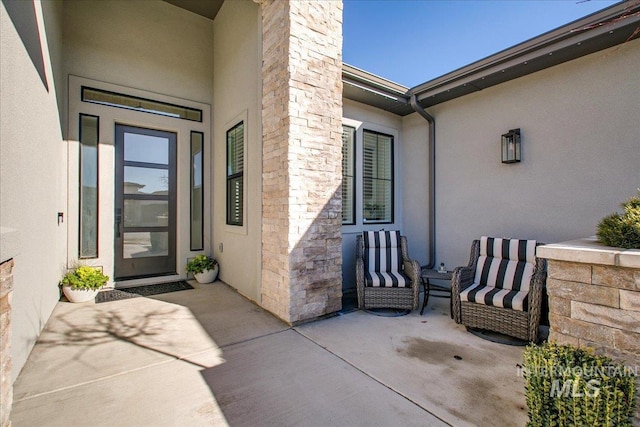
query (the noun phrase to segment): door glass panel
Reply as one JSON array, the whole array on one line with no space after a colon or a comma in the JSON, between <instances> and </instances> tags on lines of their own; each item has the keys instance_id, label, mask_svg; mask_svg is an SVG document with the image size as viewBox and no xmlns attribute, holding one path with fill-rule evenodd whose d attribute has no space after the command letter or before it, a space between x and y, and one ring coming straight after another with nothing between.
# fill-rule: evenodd
<instances>
[{"instance_id":1,"label":"door glass panel","mask_svg":"<svg viewBox=\"0 0 640 427\"><path fill-rule=\"evenodd\" d=\"M123 244L123 256L125 259L164 256L168 256L168 232L131 232L127 233L124 233Z\"/></svg>"},{"instance_id":2,"label":"door glass panel","mask_svg":"<svg viewBox=\"0 0 640 427\"><path fill-rule=\"evenodd\" d=\"M146 200L138 200L124 199L124 227L164 227L168 226L169 213L168 215L169 204L168 201Z\"/></svg>"},{"instance_id":3,"label":"door glass panel","mask_svg":"<svg viewBox=\"0 0 640 427\"><path fill-rule=\"evenodd\" d=\"M167 169L159 169L128 166L124 166L124 194L140 194L167 195L169 187L169 173Z\"/></svg>"},{"instance_id":4,"label":"door glass panel","mask_svg":"<svg viewBox=\"0 0 640 427\"><path fill-rule=\"evenodd\" d=\"M98 254L98 164L99 117L81 114L80 116L80 219L79 258L96 258Z\"/></svg>"},{"instance_id":5,"label":"door glass panel","mask_svg":"<svg viewBox=\"0 0 640 427\"><path fill-rule=\"evenodd\" d=\"M169 148L168 150L169 142L167 138L131 133L125 133L124 138L125 142L124 147L124 161L131 161L167 165L169 161Z\"/></svg>"},{"instance_id":6,"label":"door glass panel","mask_svg":"<svg viewBox=\"0 0 640 427\"><path fill-rule=\"evenodd\" d=\"M191 185L191 206L190 213L191 215L190 228L191 233L190 246L191 251L201 250L204 248L203 243L204 240L203 235L203 199L204 195L203 190L203 133L191 131L191 175L190 179Z\"/></svg>"}]
</instances>

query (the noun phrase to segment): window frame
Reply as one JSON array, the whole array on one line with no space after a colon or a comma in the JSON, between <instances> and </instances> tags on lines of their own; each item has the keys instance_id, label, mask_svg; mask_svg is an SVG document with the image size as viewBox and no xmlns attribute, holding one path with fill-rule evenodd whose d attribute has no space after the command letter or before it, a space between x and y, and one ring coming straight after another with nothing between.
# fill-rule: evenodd
<instances>
[{"instance_id":1,"label":"window frame","mask_svg":"<svg viewBox=\"0 0 640 427\"><path fill-rule=\"evenodd\" d=\"M399 174L402 169L402 140L399 126L393 128L391 124L384 124L343 116L342 125L356 127L355 155L356 169L355 190L356 194L355 201L355 224L345 224L341 226L343 236L361 233L363 231L391 230L402 229L403 224L403 208L402 201L403 183L402 178ZM363 150L364 130L372 131L393 137L393 198L392 223L363 222L363 171L364 167L363 156Z\"/></svg>"},{"instance_id":2,"label":"window frame","mask_svg":"<svg viewBox=\"0 0 640 427\"><path fill-rule=\"evenodd\" d=\"M190 192L190 251L200 251L204 250L204 220L205 208L204 210L205 200L204 159L205 148L204 145L204 132L191 130L190 133ZM194 195L196 172L194 164L194 135L200 135L200 171L199 175L200 181L201 201L200 212L199 212L201 221L200 228L200 245L194 245L193 237L194 233L194 202L195 204Z\"/></svg>"},{"instance_id":3,"label":"window frame","mask_svg":"<svg viewBox=\"0 0 640 427\"><path fill-rule=\"evenodd\" d=\"M350 129L352 137L351 146L352 167L353 175L350 176L351 195L352 195L351 205L352 217L350 222L345 222L344 217L342 217L342 226L355 225L357 224L357 204L356 204L358 192L357 191L357 179L358 175L356 170L357 166L356 155L357 151L356 147L357 133L357 127L346 124L342 124L343 132L343 136L346 129ZM344 180L345 176L343 168L342 177L342 185L344 186L345 181ZM342 191L343 199L342 201L344 205L344 187ZM343 139L343 157L344 155L344 145L345 143Z\"/></svg>"},{"instance_id":4,"label":"window frame","mask_svg":"<svg viewBox=\"0 0 640 427\"><path fill-rule=\"evenodd\" d=\"M100 148L100 118L98 115L82 113L78 113L78 143L79 141L78 163L78 251L77 249L78 259L94 259L99 258L100 228ZM96 173L95 228L96 233L95 240L95 254L91 255L83 255L83 227L85 223L83 220L83 193L82 189L83 185L83 117L92 118L96 120L96 144L95 149Z\"/></svg>"},{"instance_id":5,"label":"window frame","mask_svg":"<svg viewBox=\"0 0 640 427\"><path fill-rule=\"evenodd\" d=\"M226 125L225 138L225 221L225 225L234 229L244 229L246 226L246 179L245 173L247 161L246 155L247 151L247 124L246 115L244 115ZM242 124L243 144L243 152L242 169L240 173L229 174L229 133L240 126ZM230 214L231 202L231 193L229 190L230 181L238 178L242 177L242 199L241 201L242 217L239 222L231 222Z\"/></svg>"},{"instance_id":6,"label":"window frame","mask_svg":"<svg viewBox=\"0 0 640 427\"><path fill-rule=\"evenodd\" d=\"M363 128L362 137L362 163L363 167L362 178L362 184L363 188L362 193L362 225L377 224L395 224L395 188L396 184L395 169L395 137L392 135L367 128ZM371 177L372 181L374 179L380 181L389 181L391 186L390 203L390 216L389 220L385 219L379 220L367 220L365 217L364 192L365 194L364 184L366 177L364 167L364 153L365 147L364 142L365 134L371 134L377 137L386 137L390 139L390 178L388 179L375 178Z\"/></svg>"}]
</instances>

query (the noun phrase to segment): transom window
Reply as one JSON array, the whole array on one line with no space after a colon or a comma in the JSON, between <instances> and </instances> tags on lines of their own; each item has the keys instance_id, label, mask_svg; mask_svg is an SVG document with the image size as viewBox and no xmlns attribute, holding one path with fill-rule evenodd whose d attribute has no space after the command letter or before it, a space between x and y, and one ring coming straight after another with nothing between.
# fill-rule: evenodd
<instances>
[{"instance_id":1,"label":"transom window","mask_svg":"<svg viewBox=\"0 0 640 427\"><path fill-rule=\"evenodd\" d=\"M133 110L187 120L202 122L202 110L139 97L98 89L83 86L81 89L81 101L86 102L124 109Z\"/></svg>"}]
</instances>

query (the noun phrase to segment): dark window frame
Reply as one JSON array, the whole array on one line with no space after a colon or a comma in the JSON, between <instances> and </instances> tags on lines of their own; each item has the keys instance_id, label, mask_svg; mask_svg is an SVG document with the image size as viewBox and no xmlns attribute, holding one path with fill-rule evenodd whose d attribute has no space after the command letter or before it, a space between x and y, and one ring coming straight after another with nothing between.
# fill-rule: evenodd
<instances>
[{"instance_id":1,"label":"dark window frame","mask_svg":"<svg viewBox=\"0 0 640 427\"><path fill-rule=\"evenodd\" d=\"M244 223L245 200L244 193L245 150L245 120L240 120L232 126L226 132L226 173L226 224L232 226L237 226L242 227ZM229 139L230 133L236 131L241 125L243 137L242 142L243 146L242 148L243 152L242 167L241 171L231 174L229 172ZM233 193L231 190L231 186L239 177L241 180L240 184L242 187L240 204L241 214L238 220L233 219L232 211L233 201L231 198Z\"/></svg>"},{"instance_id":2,"label":"dark window frame","mask_svg":"<svg viewBox=\"0 0 640 427\"><path fill-rule=\"evenodd\" d=\"M198 122L203 122L203 111L199 109L151 99L96 88L85 86L81 86L81 101L84 102L118 108L158 115L166 117ZM131 107L126 105L90 99L85 95L86 91L92 91L104 94L128 98L135 101L144 102L149 102L169 107L181 109L192 112L198 115L198 119L194 119L186 117L177 116L168 112L163 112L160 110L152 110L141 108Z\"/></svg>"},{"instance_id":3,"label":"dark window frame","mask_svg":"<svg viewBox=\"0 0 640 427\"><path fill-rule=\"evenodd\" d=\"M194 131L190 131L190 157L191 161L190 176L190 251L199 251L204 250L204 190L205 186L204 177L204 132ZM195 173L193 162L194 160L194 145L193 136L195 135L200 135L201 146L200 149L201 156L200 175L201 198L200 215L201 221L200 240L201 246L195 247L193 241L193 213L194 203Z\"/></svg>"},{"instance_id":4,"label":"dark window frame","mask_svg":"<svg viewBox=\"0 0 640 427\"><path fill-rule=\"evenodd\" d=\"M100 123L100 117L96 115L86 114L80 112L78 116L79 120L78 124L79 136L78 140L79 144L78 172L79 170L78 183L78 259L94 259L99 257L99 206L99 202L100 188L99 184L100 170L99 159ZM90 117L96 119L96 199L95 226L96 231L95 242L95 255L83 255L83 226L84 222L82 218L83 214L83 157L82 153L83 143L83 117Z\"/></svg>"},{"instance_id":5,"label":"dark window frame","mask_svg":"<svg viewBox=\"0 0 640 427\"><path fill-rule=\"evenodd\" d=\"M363 199L362 213L363 215L362 219L363 225L370 224L393 224L395 221L395 147L395 139L393 135L368 129L363 129L362 153L363 175L362 177L363 193L364 198L364 184L366 177L366 173L364 169L365 134L371 134L376 136L376 138L381 137L386 137L390 139L390 179L370 178L382 181L389 181L391 184L390 211L390 220L367 220L365 216L365 204Z\"/></svg>"},{"instance_id":6,"label":"dark window frame","mask_svg":"<svg viewBox=\"0 0 640 427\"><path fill-rule=\"evenodd\" d=\"M357 131L355 127L347 125L342 125L343 129L343 136L346 129L350 130L352 138L351 142L352 160L352 167L353 175L350 175L351 179L351 192L352 196L351 200L352 216L352 220L349 222L345 222L344 217L342 219L342 225L345 226L354 225L357 223L356 214L357 186L356 155L356 141ZM343 178L342 183L344 186L344 181L345 173L343 169L342 176ZM344 204L344 196L342 201ZM344 195L344 188L343 190L342 190Z\"/></svg>"}]
</instances>

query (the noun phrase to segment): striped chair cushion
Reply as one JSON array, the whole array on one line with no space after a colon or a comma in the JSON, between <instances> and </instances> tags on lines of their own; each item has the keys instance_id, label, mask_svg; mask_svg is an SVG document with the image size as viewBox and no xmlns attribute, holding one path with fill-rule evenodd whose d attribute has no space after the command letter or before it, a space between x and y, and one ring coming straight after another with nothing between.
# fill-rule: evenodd
<instances>
[{"instance_id":1,"label":"striped chair cushion","mask_svg":"<svg viewBox=\"0 0 640 427\"><path fill-rule=\"evenodd\" d=\"M474 283L497 288L521 291L528 291L531 278L534 269L536 241L532 240L523 240L492 238L482 236L480 244L480 254L477 264Z\"/></svg>"},{"instance_id":2,"label":"striped chair cushion","mask_svg":"<svg viewBox=\"0 0 640 427\"><path fill-rule=\"evenodd\" d=\"M460 297L461 301L467 301L487 305L501 307L521 311L528 311L528 291L519 291L481 285L479 284L474 284L461 292Z\"/></svg>"},{"instance_id":3,"label":"striped chair cushion","mask_svg":"<svg viewBox=\"0 0 640 427\"><path fill-rule=\"evenodd\" d=\"M410 287L411 283L411 279L407 275L400 271L394 272L371 272L365 271L365 285L372 287Z\"/></svg>"},{"instance_id":4,"label":"striped chair cushion","mask_svg":"<svg viewBox=\"0 0 640 427\"><path fill-rule=\"evenodd\" d=\"M406 287L411 285L411 279L402 272L402 257L399 231L363 231L364 249L365 285L377 287L381 286L386 287Z\"/></svg>"},{"instance_id":5,"label":"striped chair cushion","mask_svg":"<svg viewBox=\"0 0 640 427\"><path fill-rule=\"evenodd\" d=\"M474 281L473 285L461 292L461 300L523 311L527 311L527 297L531 279L534 269L536 241L532 240L523 240L494 238L483 236L480 242L480 255L478 259Z\"/></svg>"}]
</instances>

